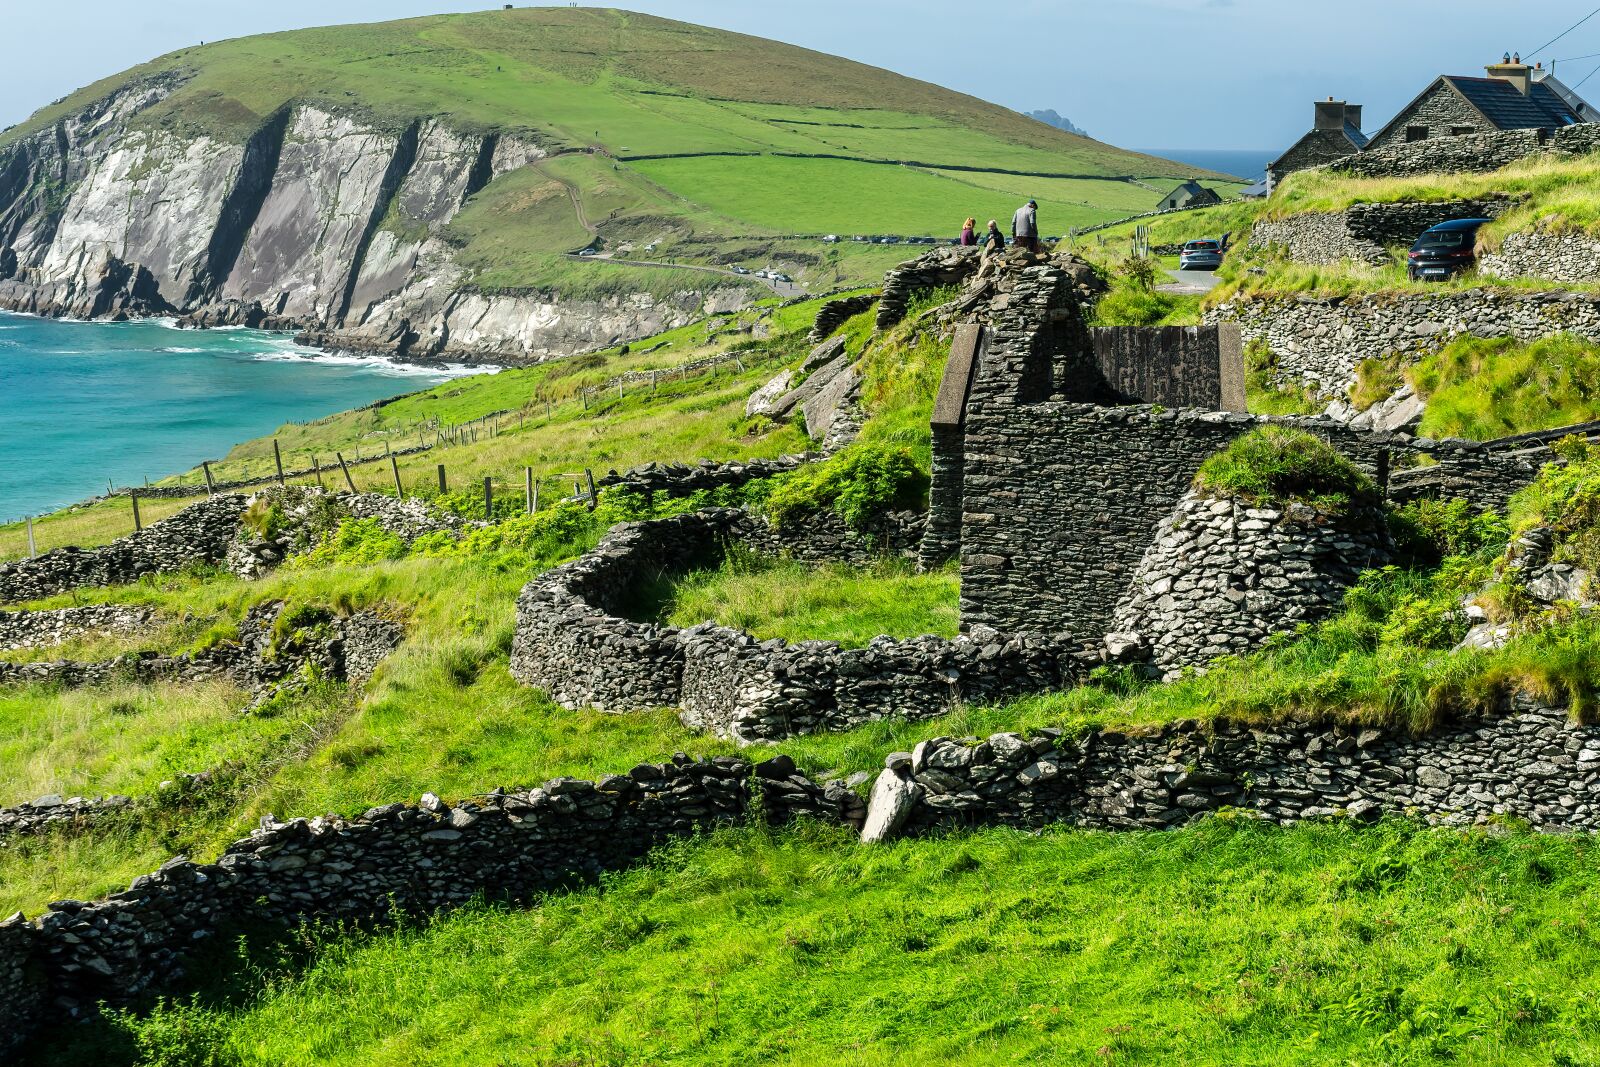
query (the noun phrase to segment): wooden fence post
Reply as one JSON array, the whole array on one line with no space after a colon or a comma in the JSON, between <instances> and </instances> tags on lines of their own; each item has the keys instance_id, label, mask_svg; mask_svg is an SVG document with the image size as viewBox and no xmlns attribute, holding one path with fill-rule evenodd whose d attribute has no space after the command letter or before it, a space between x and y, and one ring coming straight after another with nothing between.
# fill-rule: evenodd
<instances>
[{"instance_id":1,"label":"wooden fence post","mask_svg":"<svg viewBox=\"0 0 1600 1067\"><path fill-rule=\"evenodd\" d=\"M357 491L345 460L340 452L336 452L336 458L342 471L350 493L356 493Z\"/></svg>"},{"instance_id":2,"label":"wooden fence post","mask_svg":"<svg viewBox=\"0 0 1600 1067\"><path fill-rule=\"evenodd\" d=\"M322 476L322 470L319 457L314 452L311 457L314 472L319 488L325 489L325 485Z\"/></svg>"},{"instance_id":3,"label":"wooden fence post","mask_svg":"<svg viewBox=\"0 0 1600 1067\"><path fill-rule=\"evenodd\" d=\"M215 489L213 477L209 465L209 461L203 461L202 465L204 473L205 481L208 495L215 495Z\"/></svg>"},{"instance_id":4,"label":"wooden fence post","mask_svg":"<svg viewBox=\"0 0 1600 1067\"><path fill-rule=\"evenodd\" d=\"M590 511L594 511L597 506L597 496L594 479L590 468L585 468L584 475L586 480L589 497L589 503L588 507Z\"/></svg>"},{"instance_id":5,"label":"wooden fence post","mask_svg":"<svg viewBox=\"0 0 1600 1067\"><path fill-rule=\"evenodd\" d=\"M36 558L38 554L36 547L33 518L29 515L26 520L27 530L28 547L30 558Z\"/></svg>"},{"instance_id":6,"label":"wooden fence post","mask_svg":"<svg viewBox=\"0 0 1600 1067\"><path fill-rule=\"evenodd\" d=\"M132 510L134 525L134 529L136 533L142 531L142 525L137 492L131 489L129 493L132 506Z\"/></svg>"},{"instance_id":7,"label":"wooden fence post","mask_svg":"<svg viewBox=\"0 0 1600 1067\"><path fill-rule=\"evenodd\" d=\"M403 500L404 498L404 492L398 465L397 460L392 453L389 458L391 459L391 465L397 492L397 498Z\"/></svg>"},{"instance_id":8,"label":"wooden fence post","mask_svg":"<svg viewBox=\"0 0 1600 1067\"><path fill-rule=\"evenodd\" d=\"M493 503L492 480L491 476L485 476L483 484L484 488L484 496L486 517L486 521L492 523L493 521Z\"/></svg>"},{"instance_id":9,"label":"wooden fence post","mask_svg":"<svg viewBox=\"0 0 1600 1067\"><path fill-rule=\"evenodd\" d=\"M277 480L280 486L285 484L285 478L280 449L278 440L274 437L273 441L274 457L276 469Z\"/></svg>"},{"instance_id":10,"label":"wooden fence post","mask_svg":"<svg viewBox=\"0 0 1600 1067\"><path fill-rule=\"evenodd\" d=\"M536 511L535 481L532 467L525 467L525 497L527 514L532 515Z\"/></svg>"},{"instance_id":11,"label":"wooden fence post","mask_svg":"<svg viewBox=\"0 0 1600 1067\"><path fill-rule=\"evenodd\" d=\"M447 483L445 465L441 463L437 465L437 477L439 494L444 495L447 491Z\"/></svg>"}]
</instances>

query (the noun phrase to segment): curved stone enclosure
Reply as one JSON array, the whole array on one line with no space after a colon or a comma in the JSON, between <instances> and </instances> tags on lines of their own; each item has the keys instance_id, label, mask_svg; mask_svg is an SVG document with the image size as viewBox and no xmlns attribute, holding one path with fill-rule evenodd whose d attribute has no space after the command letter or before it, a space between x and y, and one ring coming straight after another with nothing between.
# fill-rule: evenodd
<instances>
[{"instance_id":1,"label":"curved stone enclosure","mask_svg":"<svg viewBox=\"0 0 1600 1067\"><path fill-rule=\"evenodd\" d=\"M927 718L947 713L956 702L995 701L1069 685L1080 673L1077 644L1067 635L1004 635L986 629L951 640L928 636L904 640L878 638L864 649L846 649L832 642L759 641L738 631L707 624L683 630L628 619L626 610L642 579L652 573L674 574L719 564L730 544L741 543L762 554L816 561L864 562L879 551L910 551L917 543L921 521L888 521L871 544L829 515L797 531L777 531L764 519L738 509L710 509L697 513L615 527L594 551L529 583L520 596L511 671L520 682L543 688L563 707L592 706L615 712L677 706L685 723L744 743L812 732L845 729L876 718Z\"/></svg>"},{"instance_id":2,"label":"curved stone enclosure","mask_svg":"<svg viewBox=\"0 0 1600 1067\"><path fill-rule=\"evenodd\" d=\"M1362 571L1388 562L1392 551L1383 515L1374 508L1357 508L1341 516L1301 503L1268 505L1191 490L1159 526L1115 614L1108 641L1129 657L1147 658L1169 678L1185 667L1199 666L1223 656L1253 652L1268 638L1331 614Z\"/></svg>"}]
</instances>

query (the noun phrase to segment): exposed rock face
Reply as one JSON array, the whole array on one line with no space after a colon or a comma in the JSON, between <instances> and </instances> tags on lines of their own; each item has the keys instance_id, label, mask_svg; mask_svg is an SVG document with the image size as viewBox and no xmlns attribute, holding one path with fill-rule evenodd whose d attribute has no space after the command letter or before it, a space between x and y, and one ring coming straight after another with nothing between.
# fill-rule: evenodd
<instances>
[{"instance_id":1,"label":"exposed rock face","mask_svg":"<svg viewBox=\"0 0 1600 1067\"><path fill-rule=\"evenodd\" d=\"M1248 654L1270 638L1331 614L1362 571L1388 562L1391 551L1383 515L1375 508L1352 507L1350 514L1335 515L1304 504L1260 505L1192 490L1183 497L1146 552L1115 615L1111 631L1123 659L1147 658L1169 678L1185 667L1198 667L1224 656Z\"/></svg>"},{"instance_id":2,"label":"exposed rock face","mask_svg":"<svg viewBox=\"0 0 1600 1067\"><path fill-rule=\"evenodd\" d=\"M73 118L0 150L0 308L86 318L178 313L188 325L303 329L307 343L426 360L521 364L680 326L706 313L741 308L751 297L745 288L718 284L661 297L643 293L574 300L556 291L480 293L456 261L442 231L469 198L496 177L545 157L539 145L496 134L466 134L435 118L418 119L401 129L379 127L362 117L304 104L270 115L240 144L144 124L139 117L181 83L168 77L114 93Z\"/></svg>"}]
</instances>

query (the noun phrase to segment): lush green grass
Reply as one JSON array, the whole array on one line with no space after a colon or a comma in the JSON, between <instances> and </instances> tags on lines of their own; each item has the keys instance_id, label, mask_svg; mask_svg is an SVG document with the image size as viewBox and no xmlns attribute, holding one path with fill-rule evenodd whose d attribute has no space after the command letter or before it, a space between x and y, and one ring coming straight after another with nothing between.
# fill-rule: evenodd
<instances>
[{"instance_id":1,"label":"lush green grass","mask_svg":"<svg viewBox=\"0 0 1600 1067\"><path fill-rule=\"evenodd\" d=\"M1374 483L1351 462L1322 439L1306 431L1269 424L1237 437L1227 448L1206 459L1196 476L1195 487L1218 494L1237 496L1263 503L1309 502L1321 507L1340 510L1355 502L1375 503L1378 497Z\"/></svg>"},{"instance_id":2,"label":"lush green grass","mask_svg":"<svg viewBox=\"0 0 1600 1067\"><path fill-rule=\"evenodd\" d=\"M248 979L262 991L240 1003L211 998L109 1031L69 1030L37 1062L130 1063L128 1044L159 1063L384 1065L713 1064L1304 1064L1470 1063L1484 1067L1590 1063L1600 1052L1600 1014L1595 1005L1600 856L1588 837L1425 829L1399 822L1366 829L1326 824L1285 830L1221 818L1171 834L987 831L863 850L850 835L816 828L778 833L733 830L663 850L646 866L520 912L477 907L404 932L332 942L305 966L262 964Z\"/></svg>"},{"instance_id":3,"label":"lush green grass","mask_svg":"<svg viewBox=\"0 0 1600 1067\"><path fill-rule=\"evenodd\" d=\"M835 640L849 647L862 647L879 634L902 638L930 634L953 637L958 627L958 579L953 570L919 575L908 562L887 560L865 570L839 565L812 567L800 563L771 560L732 552L720 568L688 574L672 583L666 621L680 628L710 621L746 631L761 639L780 638L790 641Z\"/></svg>"},{"instance_id":4,"label":"lush green grass","mask_svg":"<svg viewBox=\"0 0 1600 1067\"><path fill-rule=\"evenodd\" d=\"M1393 366L1394 361L1384 361L1378 369L1366 368L1366 376L1382 382L1403 376L1427 403L1420 432L1431 437L1460 437L1484 440L1600 419L1600 345L1569 334L1555 334L1526 344L1511 338L1460 337L1440 351L1384 375L1381 366ZM1378 400L1373 387L1363 399Z\"/></svg>"},{"instance_id":5,"label":"lush green grass","mask_svg":"<svg viewBox=\"0 0 1600 1067\"><path fill-rule=\"evenodd\" d=\"M153 793L158 781L250 758L281 743L294 726L293 717L239 717L245 694L227 684L124 686L63 690L33 686L0 690L0 806L20 803L45 793ZM308 702L304 710L308 722L321 718L327 709Z\"/></svg>"},{"instance_id":6,"label":"lush green grass","mask_svg":"<svg viewBox=\"0 0 1600 1067\"><path fill-rule=\"evenodd\" d=\"M1063 133L1007 109L879 69L769 41L622 11L547 6L268 34L183 49L82 89L0 136L0 150L140 79L181 77L172 94L134 117L135 127L243 141L289 103L312 103L394 132L419 119L436 119L469 135L492 131L540 145L550 158L499 177L472 200L445 232L471 282L486 288L554 288L569 299L627 292L672 293L740 282L707 274L567 260L561 254L588 245L598 227L609 246L656 244L648 259L707 264L739 259L741 242L758 241L804 283L822 290L841 280L870 281L878 273L874 259L779 236L844 232L954 234L968 211L1005 218L1018 204L1017 173L1056 175L1038 195L1061 227L1111 218L1159 195L1120 179L1138 177L1163 185L1188 175L1187 167ZM396 210L384 224L396 232L421 235L428 227ZM910 159L931 169L884 165Z\"/></svg>"},{"instance_id":7,"label":"lush green grass","mask_svg":"<svg viewBox=\"0 0 1600 1067\"><path fill-rule=\"evenodd\" d=\"M1096 302L1091 322L1093 326L1144 326L1199 325L1202 299L1196 296L1168 293L1121 284L1116 284Z\"/></svg>"}]
</instances>

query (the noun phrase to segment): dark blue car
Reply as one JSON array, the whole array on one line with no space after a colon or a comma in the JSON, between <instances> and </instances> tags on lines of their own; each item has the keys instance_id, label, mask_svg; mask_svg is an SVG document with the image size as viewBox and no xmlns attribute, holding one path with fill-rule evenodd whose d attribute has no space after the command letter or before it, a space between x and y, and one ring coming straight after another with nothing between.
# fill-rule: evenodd
<instances>
[{"instance_id":1,"label":"dark blue car","mask_svg":"<svg viewBox=\"0 0 1600 1067\"><path fill-rule=\"evenodd\" d=\"M1448 221L1430 228L1421 235L1408 253L1408 274L1411 280L1445 280L1474 266L1476 236L1479 229L1491 220L1476 218Z\"/></svg>"}]
</instances>

